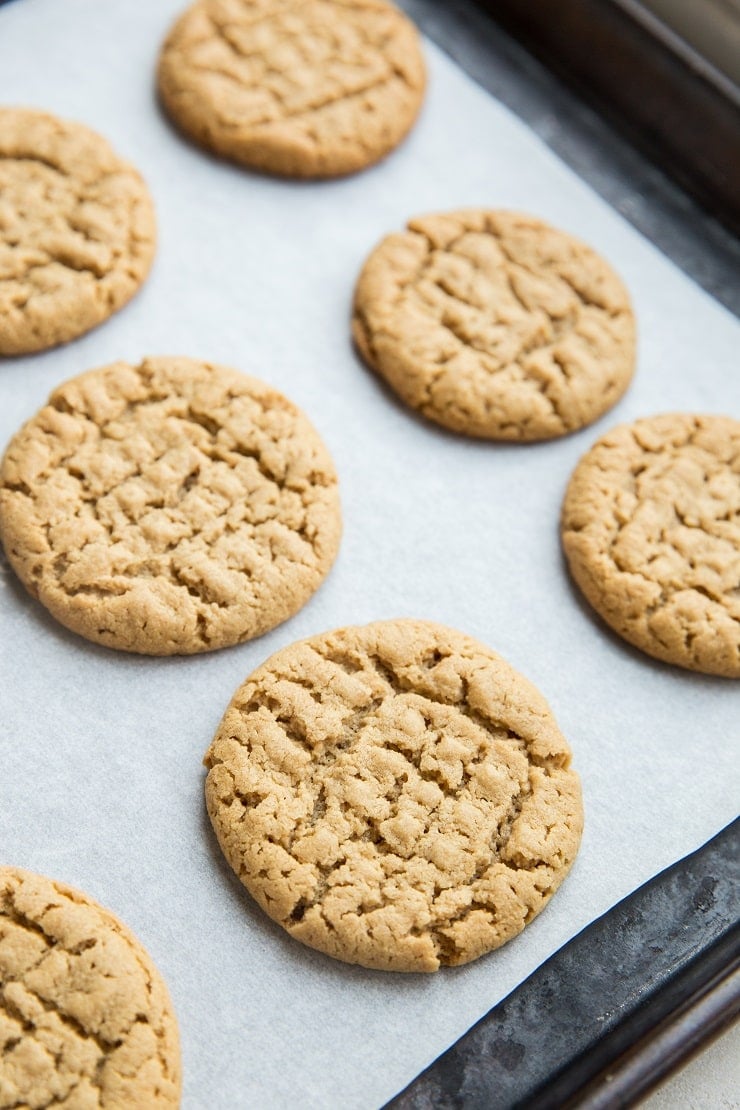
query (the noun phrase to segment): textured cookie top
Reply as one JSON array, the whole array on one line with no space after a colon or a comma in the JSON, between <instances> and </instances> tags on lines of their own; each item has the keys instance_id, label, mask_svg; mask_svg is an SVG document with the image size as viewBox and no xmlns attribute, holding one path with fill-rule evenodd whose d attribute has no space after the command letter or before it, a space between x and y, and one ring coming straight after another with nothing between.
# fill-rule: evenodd
<instances>
[{"instance_id":1,"label":"textured cookie top","mask_svg":"<svg viewBox=\"0 0 740 1110\"><path fill-rule=\"evenodd\" d=\"M410 220L405 232L386 237L367 259L355 290L353 336L364 358L410 406L448 428L475 436L506 440L540 440L563 435L593 421L616 402L631 381L635 358L635 329L628 294L614 271L590 247L530 216L508 212L467 210Z\"/></svg>"},{"instance_id":2,"label":"textured cookie top","mask_svg":"<svg viewBox=\"0 0 740 1110\"><path fill-rule=\"evenodd\" d=\"M65 121L41 112L16 108L0 108L0 355L14 355L41 350L75 338L106 319L132 297L148 273L155 249L155 222L151 200L139 173L115 154L104 139L81 124Z\"/></svg>"},{"instance_id":3,"label":"textured cookie top","mask_svg":"<svg viewBox=\"0 0 740 1110\"><path fill-rule=\"evenodd\" d=\"M45 407L12 439L0 468L0 533L8 558L29 590L65 625L88 638L111 647L151 654L192 653L222 647L257 636L294 614L319 586L336 556L341 528L337 481L331 459L313 427L292 403L263 383L231 370L185 358L152 358L135 367L122 362L80 375L56 389Z\"/></svg>"},{"instance_id":4,"label":"textured cookie top","mask_svg":"<svg viewBox=\"0 0 740 1110\"><path fill-rule=\"evenodd\" d=\"M186 134L210 150L238 162L272 173L298 177L328 177L357 171L388 154L407 133L419 112L425 85L425 70L416 28L396 8L382 0L200 0L181 15L163 46L159 66L159 89L167 111Z\"/></svg>"},{"instance_id":5,"label":"textured cookie top","mask_svg":"<svg viewBox=\"0 0 740 1110\"><path fill-rule=\"evenodd\" d=\"M426 971L471 960L515 936L542 908L569 870L578 848L582 825L580 785L570 766L570 751L539 691L496 654L463 634L426 622L399 620L343 629L293 645L272 656L237 692L205 758L207 807L223 851L237 874L265 911L297 939L342 960L387 970Z\"/></svg>"},{"instance_id":6,"label":"textured cookie top","mask_svg":"<svg viewBox=\"0 0 740 1110\"><path fill-rule=\"evenodd\" d=\"M621 636L656 658L698 671L740 678L740 422L722 416L662 415L616 428L600 440L580 461L569 483L562 514L562 541L574 577L593 607Z\"/></svg>"},{"instance_id":7,"label":"textured cookie top","mask_svg":"<svg viewBox=\"0 0 740 1110\"><path fill-rule=\"evenodd\" d=\"M98 1107L113 1110L177 1107L180 1102L180 1060L177 1027L165 985L141 944L113 915L77 891L34 874L9 867L0 867L0 1106L41 1110L52 1105L91 1110Z\"/></svg>"}]
</instances>

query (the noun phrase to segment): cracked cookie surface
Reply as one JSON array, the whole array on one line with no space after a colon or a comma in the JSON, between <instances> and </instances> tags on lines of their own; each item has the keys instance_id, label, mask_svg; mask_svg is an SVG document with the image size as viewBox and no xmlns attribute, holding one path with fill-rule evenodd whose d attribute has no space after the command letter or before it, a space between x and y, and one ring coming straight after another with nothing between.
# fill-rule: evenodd
<instances>
[{"instance_id":1,"label":"cracked cookie surface","mask_svg":"<svg viewBox=\"0 0 740 1110\"><path fill-rule=\"evenodd\" d=\"M627 291L613 269L587 245L531 216L503 211L467 210L411 219L406 231L386 237L366 260L355 290L352 331L360 353L406 403L426 417L454 431L483 438L519 441L543 440L567 434L597 419L621 397L632 377L635 359L635 326Z\"/></svg>"},{"instance_id":2,"label":"cracked cookie surface","mask_svg":"<svg viewBox=\"0 0 740 1110\"><path fill-rule=\"evenodd\" d=\"M299 941L342 960L384 970L428 971L469 961L513 938L543 907L572 866L583 826L579 778L570 768L570 751L542 695L495 653L461 633L425 621L397 620L341 629L289 646L269 658L238 690L205 757L207 809L225 857L261 907Z\"/></svg>"},{"instance_id":3,"label":"cracked cookie surface","mask_svg":"<svg viewBox=\"0 0 740 1110\"><path fill-rule=\"evenodd\" d=\"M30 592L63 624L91 640L115 648L149 654L188 654L223 647L258 636L294 614L318 588L335 558L342 529L336 476L329 454L307 418L286 398L262 382L229 369L185 358L149 358L136 367L122 362L82 374L57 388L44 408L22 428L9 445L0 468L0 537L13 567Z\"/></svg>"},{"instance_id":4,"label":"cracked cookie surface","mask_svg":"<svg viewBox=\"0 0 740 1110\"><path fill-rule=\"evenodd\" d=\"M153 206L145 184L136 170L118 157L103 138L85 126L30 109L0 108L0 356L35 352L72 340L99 324L128 302L148 275L155 248L155 224Z\"/></svg>"},{"instance_id":5,"label":"cracked cookie surface","mask_svg":"<svg viewBox=\"0 0 740 1110\"><path fill-rule=\"evenodd\" d=\"M182 14L166 39L160 57L158 78L161 100L172 119L190 138L219 155L266 172L301 178L329 177L355 172L381 159L400 143L416 120L425 88L425 70L417 29L400 11L383 0L200 0Z\"/></svg>"},{"instance_id":6,"label":"cracked cookie surface","mask_svg":"<svg viewBox=\"0 0 740 1110\"><path fill-rule=\"evenodd\" d=\"M180 1056L177 1026L166 986L142 945L112 914L76 890L24 870L0 866L0 1109L14 1107L36 1110L58 1105L72 1110L161 1108L178 1107L180 1092Z\"/></svg>"},{"instance_id":7,"label":"cracked cookie surface","mask_svg":"<svg viewBox=\"0 0 740 1110\"><path fill-rule=\"evenodd\" d=\"M697 671L740 678L740 422L725 417L670 414L645 419L611 430L582 458L570 480L563 506L561 525L563 545L573 577L596 612L624 639L660 660Z\"/></svg>"}]
</instances>

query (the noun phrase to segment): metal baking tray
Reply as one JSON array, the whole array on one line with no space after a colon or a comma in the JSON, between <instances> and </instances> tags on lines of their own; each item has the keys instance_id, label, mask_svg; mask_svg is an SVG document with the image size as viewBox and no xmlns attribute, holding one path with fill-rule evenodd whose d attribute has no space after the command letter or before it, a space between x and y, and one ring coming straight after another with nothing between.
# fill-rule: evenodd
<instances>
[{"instance_id":1,"label":"metal baking tray","mask_svg":"<svg viewBox=\"0 0 740 1110\"><path fill-rule=\"evenodd\" d=\"M549 66L566 79L650 158L736 233L740 230L740 89L736 81L740 66L731 44L740 42L740 9L733 0L703 0L701 7L668 0L559 0L556 19L548 6L520 0L480 0L483 6Z\"/></svg>"},{"instance_id":2,"label":"metal baking tray","mask_svg":"<svg viewBox=\"0 0 740 1110\"><path fill-rule=\"evenodd\" d=\"M591 1104L628 1105L695 1047L723 1027L736 1011L737 993L732 973L737 954L738 891L730 879L738 856L740 832L735 824L703 849L664 872L574 938L491 1012L394 1101L400 1106L562 1106L571 1101L603 1098L603 1075L614 1073L619 1060L619 1101ZM708 291L737 312L740 308L738 243L670 179L675 163L656 146L657 168L621 138L588 101L571 92L476 3L461 1L406 0L404 5L428 35L447 50L459 64L516 113L614 207ZM545 1022L553 1032L546 1052L532 1053L532 1020L540 1030ZM244 914L243 899L220 874L220 889L227 890L230 912ZM619 950L624 992L615 994L613 978L603 978ZM122 317L104 332L111 349L127 323ZM303 634L303 616L280 634L285 642ZM118 660L115 665L137 679L137 662ZM119 902L125 897L125 883L118 875L111 879ZM80 353L97 347L102 332L77 346ZM235 653L223 664L233 674L242 667ZM605 10L626 12L627 3L599 5ZM501 17L514 6L503 1L495 6ZM39 636L55 636L54 630L42 625ZM620 110L615 100L607 111L616 118ZM203 830L188 830L199 845ZM142 925L155 926L142 909ZM556 64L554 52L540 51ZM256 658L268 651L257 644ZM192 322L184 319L182 335ZM270 932L269 943L280 944Z\"/></svg>"}]
</instances>

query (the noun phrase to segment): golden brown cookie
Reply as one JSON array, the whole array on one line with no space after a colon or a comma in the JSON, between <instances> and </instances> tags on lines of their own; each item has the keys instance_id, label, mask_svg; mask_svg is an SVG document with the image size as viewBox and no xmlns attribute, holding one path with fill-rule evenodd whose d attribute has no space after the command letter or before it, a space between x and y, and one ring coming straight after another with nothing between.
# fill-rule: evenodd
<instances>
[{"instance_id":1,"label":"golden brown cookie","mask_svg":"<svg viewBox=\"0 0 740 1110\"><path fill-rule=\"evenodd\" d=\"M352 328L361 355L408 404L430 419L455 431L483 438L525 441L547 439L569 433L595 420L616 402L630 383L635 363L635 327L628 294L613 269L587 245L531 216L501 211L465 210L410 220L406 231L386 237L367 259L356 286Z\"/></svg>"},{"instance_id":2,"label":"golden brown cookie","mask_svg":"<svg viewBox=\"0 0 740 1110\"><path fill-rule=\"evenodd\" d=\"M31 1110L61 1105L72 1110L140 1110L144 1107L159 1110L180 1105L180 1056L177 1027L166 986L141 944L112 914L80 892L30 872L10 867L0 867L0 1108L16 1107Z\"/></svg>"},{"instance_id":3,"label":"golden brown cookie","mask_svg":"<svg viewBox=\"0 0 740 1110\"><path fill-rule=\"evenodd\" d=\"M416 119L423 97L426 74L418 34L412 23L386 0L197 0L176 22L162 48L157 79L163 104L177 126L200 145L224 157L262 171L299 178L325 178L355 172L383 158L402 141Z\"/></svg>"},{"instance_id":4,"label":"golden brown cookie","mask_svg":"<svg viewBox=\"0 0 740 1110\"><path fill-rule=\"evenodd\" d=\"M570 481L563 506L561 527L564 548L573 577L595 610L623 638L654 657L692 670L740 678L740 422L725 417L672 414L645 419L611 430L581 459Z\"/></svg>"},{"instance_id":5,"label":"golden brown cookie","mask_svg":"<svg viewBox=\"0 0 740 1110\"><path fill-rule=\"evenodd\" d=\"M74 339L102 322L129 301L148 275L155 248L155 223L152 202L142 178L132 166L120 159L102 137L80 124L30 109L0 107L0 355L15 355L42 350Z\"/></svg>"},{"instance_id":6,"label":"golden brown cookie","mask_svg":"<svg viewBox=\"0 0 740 1110\"><path fill-rule=\"evenodd\" d=\"M0 467L0 536L10 562L30 592L63 624L89 639L113 648L158 655L198 653L230 645L258 636L293 615L316 590L328 572L338 550L341 522L336 474L326 448L305 416L287 399L263 383L232 370L186 358L149 358L136 367L122 362L80 375L55 390L46 406L13 437Z\"/></svg>"},{"instance_id":7,"label":"golden brown cookie","mask_svg":"<svg viewBox=\"0 0 740 1110\"><path fill-rule=\"evenodd\" d=\"M207 806L216 835L231 866L262 908L299 941L342 960L384 970L429 971L470 961L513 938L539 913L568 872L578 848L582 826L581 792L568 746L541 694L494 652L459 632L424 621L394 620L338 630L289 646L269 658L238 690L205 757Z\"/></svg>"}]
</instances>

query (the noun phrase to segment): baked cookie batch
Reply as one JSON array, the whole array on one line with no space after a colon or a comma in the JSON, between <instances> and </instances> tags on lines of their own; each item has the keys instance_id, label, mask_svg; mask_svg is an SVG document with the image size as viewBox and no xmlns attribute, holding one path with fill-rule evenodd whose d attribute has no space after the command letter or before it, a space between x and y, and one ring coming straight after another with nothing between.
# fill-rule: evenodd
<instances>
[{"instance_id":1,"label":"baked cookie batch","mask_svg":"<svg viewBox=\"0 0 740 1110\"><path fill-rule=\"evenodd\" d=\"M573 864L582 831L581 795L569 748L541 694L493 651L459 632L420 620L392 620L321 634L276 652L239 687L205 756L207 809L225 857L258 903L295 938L338 959L384 970L431 971L477 958L515 936L545 905ZM186 358L160 357L88 371L61 385L9 443L0 467L0 535L8 559L28 591L68 628L105 647L157 656L211 651L255 638L295 614L319 587L336 557L342 532L337 476L328 451L305 415L269 385L227 368ZM635 367L635 326L628 293L610 266L587 245L529 215L492 210L465 210L412 219L372 250L356 283L351 330L360 355L413 410L457 433L496 440L541 441L579 430L607 412L628 388ZM358 171L389 154L411 129L424 97L425 71L418 34L409 20L384 0L197 0L176 22L162 48L157 76L161 101L176 127L209 151L256 170L300 178L324 178ZM707 673L740 678L740 422L726 417L677 414L641 420L604 435L575 468L562 508L562 541L572 576L598 614L623 638L659 660ZM177 1030L166 988L139 943L114 916L80 893L25 871L0 866L0 1105L176 1106L181 1086ZM76 338L122 307L146 279L156 245L153 205L141 176L87 127L26 108L0 108L0 356L36 352Z\"/></svg>"}]
</instances>

